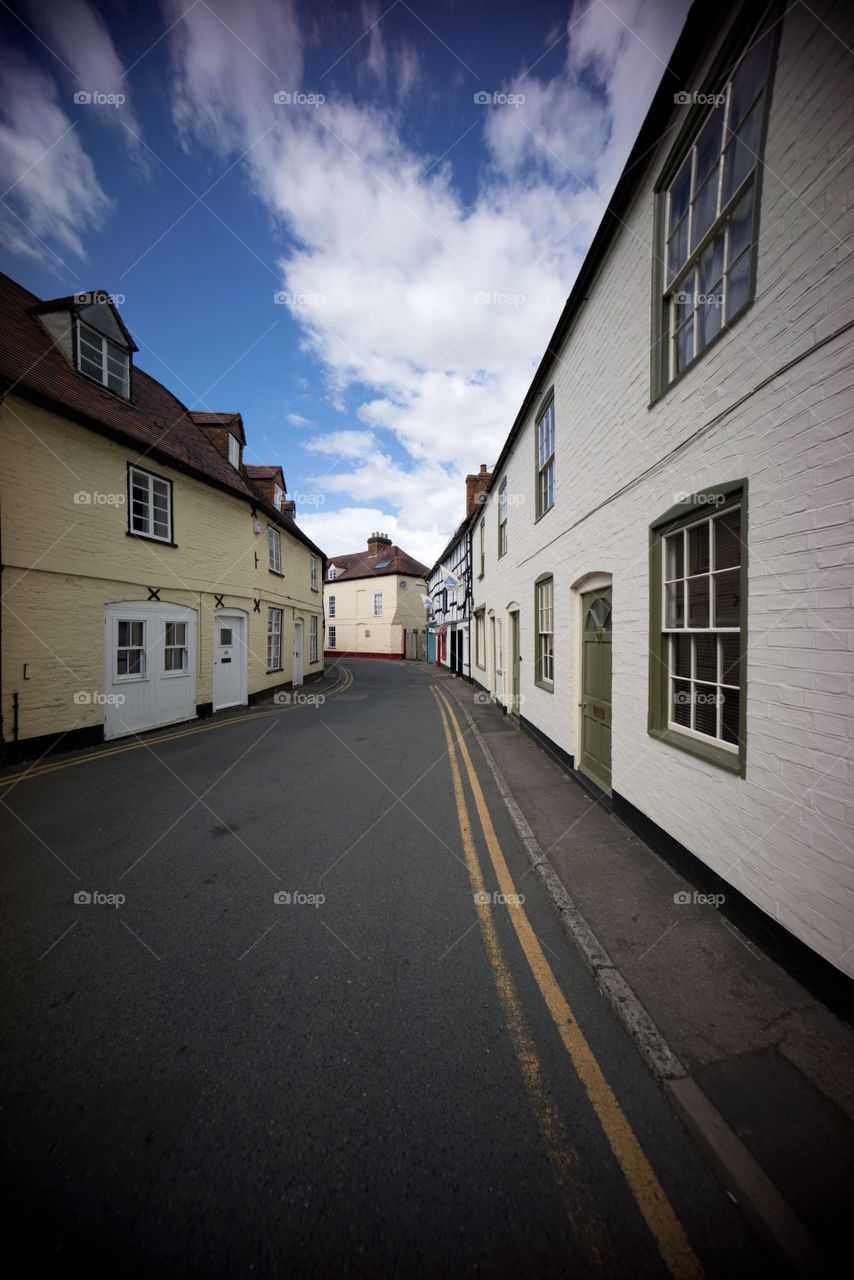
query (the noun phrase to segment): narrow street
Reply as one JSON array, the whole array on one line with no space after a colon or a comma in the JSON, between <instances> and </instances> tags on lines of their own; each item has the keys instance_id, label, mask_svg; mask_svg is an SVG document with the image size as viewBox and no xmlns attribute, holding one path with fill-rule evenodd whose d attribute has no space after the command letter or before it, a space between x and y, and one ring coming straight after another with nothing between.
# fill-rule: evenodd
<instances>
[{"instance_id":1,"label":"narrow street","mask_svg":"<svg viewBox=\"0 0 854 1280\"><path fill-rule=\"evenodd\" d=\"M347 659L353 683L320 706L304 705L194 725L44 765L1 786L5 862L2 1086L6 1239L34 1264L85 1267L87 1274L214 1276L678 1276L764 1274L773 1268L672 1111L563 932L465 724L424 666Z\"/></svg>"}]
</instances>

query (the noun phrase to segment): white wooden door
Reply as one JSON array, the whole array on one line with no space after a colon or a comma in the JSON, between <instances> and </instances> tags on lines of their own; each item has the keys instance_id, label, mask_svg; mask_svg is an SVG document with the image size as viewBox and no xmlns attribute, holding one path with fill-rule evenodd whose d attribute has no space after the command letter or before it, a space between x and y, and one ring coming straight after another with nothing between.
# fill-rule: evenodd
<instances>
[{"instance_id":1,"label":"white wooden door","mask_svg":"<svg viewBox=\"0 0 854 1280\"><path fill-rule=\"evenodd\" d=\"M113 738L192 718L196 716L197 615L195 610L166 603L137 601L108 605L105 610L105 738Z\"/></svg>"},{"instance_id":2,"label":"white wooden door","mask_svg":"<svg viewBox=\"0 0 854 1280\"><path fill-rule=\"evenodd\" d=\"M214 616L213 667L213 711L246 704L248 697L248 653L246 641L247 616L242 611L217 610Z\"/></svg>"},{"instance_id":3,"label":"white wooden door","mask_svg":"<svg viewBox=\"0 0 854 1280\"><path fill-rule=\"evenodd\" d=\"M303 622L300 620L296 620L294 626L293 658L292 677L292 684L295 689L303 683Z\"/></svg>"}]
</instances>

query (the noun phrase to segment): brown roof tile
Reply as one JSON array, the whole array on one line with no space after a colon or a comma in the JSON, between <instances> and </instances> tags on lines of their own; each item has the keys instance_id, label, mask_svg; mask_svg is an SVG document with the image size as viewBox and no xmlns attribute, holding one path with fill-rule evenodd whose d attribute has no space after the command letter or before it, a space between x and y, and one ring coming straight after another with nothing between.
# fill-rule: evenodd
<instances>
[{"instance_id":1,"label":"brown roof tile","mask_svg":"<svg viewBox=\"0 0 854 1280\"><path fill-rule=\"evenodd\" d=\"M350 553L328 558L329 567L335 566L337 570L335 581L402 574L419 578L426 579L429 571L427 567L416 560L396 545L388 545L373 554L366 552Z\"/></svg>"}]
</instances>

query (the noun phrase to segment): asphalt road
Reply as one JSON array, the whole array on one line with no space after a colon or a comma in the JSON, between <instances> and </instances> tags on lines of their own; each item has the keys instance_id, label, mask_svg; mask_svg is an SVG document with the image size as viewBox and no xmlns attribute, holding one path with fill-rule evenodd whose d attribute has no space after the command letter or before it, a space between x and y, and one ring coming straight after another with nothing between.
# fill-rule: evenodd
<instances>
[{"instance_id":1,"label":"asphalt road","mask_svg":"<svg viewBox=\"0 0 854 1280\"><path fill-rule=\"evenodd\" d=\"M689 1276L771 1271L735 1207L704 1164L562 932L473 741L462 742L424 667L353 660L351 689L327 701L127 747L0 786L3 853L4 1035L0 1057L6 1252L20 1246L31 1263L123 1276ZM80 892L115 900L75 902Z\"/></svg>"}]
</instances>

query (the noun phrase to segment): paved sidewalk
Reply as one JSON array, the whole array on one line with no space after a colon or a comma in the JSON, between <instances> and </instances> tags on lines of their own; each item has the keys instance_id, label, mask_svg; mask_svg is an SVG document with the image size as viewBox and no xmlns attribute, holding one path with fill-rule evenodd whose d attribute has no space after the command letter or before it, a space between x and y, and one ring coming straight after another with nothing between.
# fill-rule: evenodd
<instances>
[{"instance_id":1,"label":"paved sidewalk","mask_svg":"<svg viewBox=\"0 0 854 1280\"><path fill-rule=\"evenodd\" d=\"M718 1172L754 1220L748 1200L757 1199L762 1217L763 1191L747 1173L740 1181L732 1148L745 1149L774 1186L765 1188L764 1209L779 1237L788 1227L805 1227L801 1259L815 1243L834 1269L849 1255L848 1241L854 1208L854 1032L742 934L713 905L675 903L674 894L693 888L497 708L474 697L477 689L437 667L421 663L423 670L444 684L467 710L541 849L583 918L575 927L583 933L585 923L611 959L603 968L622 977L647 1012L678 1062L659 1071L678 1110L707 1150ZM705 1139L702 1122L692 1122L709 1100L732 1132ZM799 1269L815 1274L813 1266L802 1261ZM784 1199L772 1205L775 1187Z\"/></svg>"}]
</instances>

